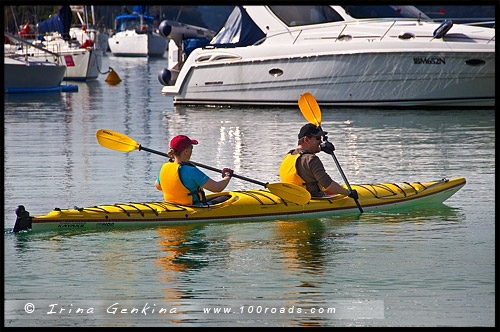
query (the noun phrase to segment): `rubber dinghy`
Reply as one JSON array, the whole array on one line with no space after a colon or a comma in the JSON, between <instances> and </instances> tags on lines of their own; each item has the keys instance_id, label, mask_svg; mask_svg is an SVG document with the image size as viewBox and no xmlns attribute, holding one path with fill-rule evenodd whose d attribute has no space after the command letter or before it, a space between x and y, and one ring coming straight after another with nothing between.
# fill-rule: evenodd
<instances>
[{"instance_id":1,"label":"rubber dinghy","mask_svg":"<svg viewBox=\"0 0 500 332\"><path fill-rule=\"evenodd\" d=\"M264 220L276 220L323 217L344 213L358 214L359 210L354 200L344 195L334 195L322 198L311 198L307 204L299 204L288 201L268 190L251 190L247 191L229 191L207 195L208 206L179 205L167 202L151 202L104 205L85 208L63 209L56 208L45 216L31 216L21 204L16 211L17 217L13 232L28 230L36 231L43 230L92 229L110 229L142 226L177 225L210 222L230 222ZM365 212L398 209L416 208L435 203L442 203L466 184L465 178L458 178L424 182L412 182L351 185L359 194L359 202Z\"/></svg>"}]
</instances>

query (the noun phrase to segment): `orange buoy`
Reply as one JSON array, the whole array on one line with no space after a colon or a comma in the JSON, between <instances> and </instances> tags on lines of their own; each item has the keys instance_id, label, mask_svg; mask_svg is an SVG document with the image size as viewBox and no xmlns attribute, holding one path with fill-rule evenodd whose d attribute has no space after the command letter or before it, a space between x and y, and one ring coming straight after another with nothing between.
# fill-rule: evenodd
<instances>
[{"instance_id":1,"label":"orange buoy","mask_svg":"<svg viewBox=\"0 0 500 332\"><path fill-rule=\"evenodd\" d=\"M109 66L110 71L106 79L105 80L108 84L113 85L119 84L121 81L121 80L117 73L110 67Z\"/></svg>"}]
</instances>

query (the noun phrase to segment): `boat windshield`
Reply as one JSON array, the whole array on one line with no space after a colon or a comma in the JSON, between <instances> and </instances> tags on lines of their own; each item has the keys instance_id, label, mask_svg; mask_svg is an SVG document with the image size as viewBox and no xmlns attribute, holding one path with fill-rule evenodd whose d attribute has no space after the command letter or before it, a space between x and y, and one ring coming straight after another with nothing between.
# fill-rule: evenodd
<instances>
[{"instance_id":1,"label":"boat windshield","mask_svg":"<svg viewBox=\"0 0 500 332\"><path fill-rule=\"evenodd\" d=\"M325 23L330 22L343 21L343 18L329 6L323 5L319 5L315 6L269 6L270 10L282 21L288 26L290 27Z\"/></svg>"},{"instance_id":2,"label":"boat windshield","mask_svg":"<svg viewBox=\"0 0 500 332\"><path fill-rule=\"evenodd\" d=\"M133 30L137 28L140 28L140 18L137 16L130 16L126 17L123 17L117 18L117 32L129 30ZM153 22L151 19L144 17L143 22L143 24L148 27L146 28L149 30L153 30L154 28Z\"/></svg>"},{"instance_id":3,"label":"boat windshield","mask_svg":"<svg viewBox=\"0 0 500 332\"><path fill-rule=\"evenodd\" d=\"M378 18L418 18L423 16L419 10L406 6L342 6L348 15L352 17L357 19Z\"/></svg>"}]
</instances>

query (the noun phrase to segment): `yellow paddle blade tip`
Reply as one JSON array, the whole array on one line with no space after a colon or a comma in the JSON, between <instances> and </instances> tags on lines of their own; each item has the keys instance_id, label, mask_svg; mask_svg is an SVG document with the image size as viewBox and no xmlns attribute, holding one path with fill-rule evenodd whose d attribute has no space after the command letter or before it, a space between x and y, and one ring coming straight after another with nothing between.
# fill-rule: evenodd
<instances>
[{"instance_id":1,"label":"yellow paddle blade tip","mask_svg":"<svg viewBox=\"0 0 500 332\"><path fill-rule=\"evenodd\" d=\"M316 126L321 126L321 111L317 102L313 95L308 92L304 92L300 97L298 101L298 106L306 120L312 124Z\"/></svg>"},{"instance_id":2,"label":"yellow paddle blade tip","mask_svg":"<svg viewBox=\"0 0 500 332\"><path fill-rule=\"evenodd\" d=\"M287 201L289 201L301 205L307 204L310 201L311 197L310 193L304 188L300 186L294 184L288 183L271 183L266 186L268 190Z\"/></svg>"},{"instance_id":3,"label":"yellow paddle blade tip","mask_svg":"<svg viewBox=\"0 0 500 332\"><path fill-rule=\"evenodd\" d=\"M96 132L96 137L99 144L107 148L119 151L125 151L125 152L129 151L138 150L140 146L137 142L127 136L110 130L105 129L101 129Z\"/></svg>"}]
</instances>

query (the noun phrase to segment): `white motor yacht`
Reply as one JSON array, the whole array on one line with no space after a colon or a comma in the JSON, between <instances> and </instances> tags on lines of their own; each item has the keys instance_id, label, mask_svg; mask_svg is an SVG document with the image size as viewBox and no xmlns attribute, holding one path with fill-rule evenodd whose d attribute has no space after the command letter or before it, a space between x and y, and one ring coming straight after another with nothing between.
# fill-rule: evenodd
<instances>
[{"instance_id":1,"label":"white motor yacht","mask_svg":"<svg viewBox=\"0 0 500 332\"><path fill-rule=\"evenodd\" d=\"M116 56L140 57L155 56L162 57L167 48L167 41L155 31L154 24L154 18L147 15L144 8L140 8L145 6L136 6L133 13L115 17L115 25L116 33L108 38L109 50Z\"/></svg>"},{"instance_id":2,"label":"white motor yacht","mask_svg":"<svg viewBox=\"0 0 500 332\"><path fill-rule=\"evenodd\" d=\"M219 33L208 43L193 50L189 55L169 46L169 65L158 77L164 86L161 92L165 95L173 97L174 104L229 105L296 105L300 95L306 91L314 95L320 105L345 106L493 106L495 102L495 29L455 24L450 21L435 23L413 6L331 6L319 5L303 6L236 6ZM171 32L172 27L162 22L160 33L171 39L187 37ZM176 40L176 45L182 45L182 40Z\"/></svg>"}]
</instances>

